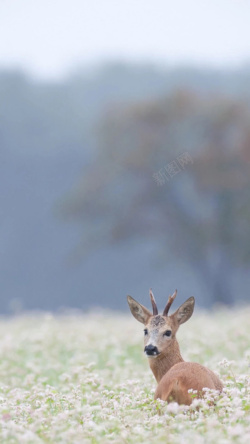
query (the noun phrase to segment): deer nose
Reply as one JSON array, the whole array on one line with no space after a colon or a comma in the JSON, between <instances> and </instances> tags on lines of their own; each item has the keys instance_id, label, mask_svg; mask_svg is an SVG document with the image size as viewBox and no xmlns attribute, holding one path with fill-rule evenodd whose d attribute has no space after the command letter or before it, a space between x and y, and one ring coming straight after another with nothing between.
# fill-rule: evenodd
<instances>
[{"instance_id":1,"label":"deer nose","mask_svg":"<svg viewBox=\"0 0 250 444\"><path fill-rule=\"evenodd\" d=\"M153 355L157 355L159 353L157 347L151 344L150 344L146 346L145 345L144 351L148 356Z\"/></svg>"}]
</instances>

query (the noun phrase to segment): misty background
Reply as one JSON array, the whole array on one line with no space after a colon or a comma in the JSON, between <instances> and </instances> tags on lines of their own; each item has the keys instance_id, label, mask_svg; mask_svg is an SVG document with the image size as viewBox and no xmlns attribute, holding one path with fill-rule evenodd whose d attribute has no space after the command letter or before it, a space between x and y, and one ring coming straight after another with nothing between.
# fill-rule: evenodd
<instances>
[{"instance_id":1,"label":"misty background","mask_svg":"<svg viewBox=\"0 0 250 444\"><path fill-rule=\"evenodd\" d=\"M178 289L180 302L193 294L200 306L249 302L250 262L250 29L248 25L250 6L249 1L188 2L184 1L128 2L123 5L111 0L104 2L67 1L1 1L0 6L0 176L1 183L0 232L1 294L0 313L31 309L56 310L63 308L80 308L86 310L95 307L126 309L126 295L130 294L149 307L148 289L152 287L160 306L164 305L169 294Z\"/></svg>"}]
</instances>

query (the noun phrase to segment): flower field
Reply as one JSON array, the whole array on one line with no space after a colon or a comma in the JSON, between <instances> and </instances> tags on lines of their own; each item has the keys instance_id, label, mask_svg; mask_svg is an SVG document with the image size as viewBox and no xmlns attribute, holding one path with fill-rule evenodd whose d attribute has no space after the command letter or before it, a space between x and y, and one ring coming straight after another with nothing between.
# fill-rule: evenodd
<instances>
[{"instance_id":1,"label":"flower field","mask_svg":"<svg viewBox=\"0 0 250 444\"><path fill-rule=\"evenodd\" d=\"M219 374L226 386L221 394L207 392L205 400L194 399L193 405L189 407L152 400L156 384L143 351L143 325L135 321L129 313L124 315L110 312L85 315L71 314L58 316L33 314L0 319L0 443L6 443L138 443L190 443L194 444L213 443L250 443L250 307L243 309L224 309L211 313L196 311L188 323L180 327L178 337L183 359L203 363ZM211 406L211 398L216 400L215 406Z\"/></svg>"}]
</instances>

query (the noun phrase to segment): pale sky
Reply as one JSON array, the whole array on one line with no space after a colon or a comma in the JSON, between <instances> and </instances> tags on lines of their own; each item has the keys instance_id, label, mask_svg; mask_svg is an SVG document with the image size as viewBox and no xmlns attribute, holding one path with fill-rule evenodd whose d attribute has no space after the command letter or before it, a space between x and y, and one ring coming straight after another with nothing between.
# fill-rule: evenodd
<instances>
[{"instance_id":1,"label":"pale sky","mask_svg":"<svg viewBox=\"0 0 250 444\"><path fill-rule=\"evenodd\" d=\"M0 67L23 67L40 77L56 78L79 66L97 63L107 60L125 60L154 62L173 65L181 63L220 66L235 66L250 61L250 0L47 0L0 0Z\"/></svg>"}]
</instances>

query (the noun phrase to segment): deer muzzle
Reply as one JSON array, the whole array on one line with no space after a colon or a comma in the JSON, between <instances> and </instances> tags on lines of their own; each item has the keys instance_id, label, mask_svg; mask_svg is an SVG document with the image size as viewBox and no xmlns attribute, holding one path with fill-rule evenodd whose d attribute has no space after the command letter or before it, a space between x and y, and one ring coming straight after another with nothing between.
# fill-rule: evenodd
<instances>
[{"instance_id":1,"label":"deer muzzle","mask_svg":"<svg viewBox=\"0 0 250 444\"><path fill-rule=\"evenodd\" d=\"M149 357L154 357L158 355L159 353L158 348L155 346L151 344L150 344L146 346L145 346L144 350L145 354Z\"/></svg>"}]
</instances>

